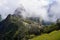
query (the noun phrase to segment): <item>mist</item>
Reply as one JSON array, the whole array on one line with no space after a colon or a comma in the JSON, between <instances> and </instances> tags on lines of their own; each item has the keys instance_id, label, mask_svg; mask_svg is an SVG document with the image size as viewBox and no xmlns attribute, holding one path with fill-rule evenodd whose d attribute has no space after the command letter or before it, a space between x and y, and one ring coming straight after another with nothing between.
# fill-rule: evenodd
<instances>
[{"instance_id":1,"label":"mist","mask_svg":"<svg viewBox=\"0 0 60 40\"><path fill-rule=\"evenodd\" d=\"M3 19L5 19L6 18L8 14L14 14L14 12L18 7L22 7L23 6L26 11L24 12L22 12L22 16L25 17L39 17L44 20L47 21L51 21L55 22L59 17L60 19L60 10L59 12L60 8L60 1L58 0L0 0L0 14L1 14Z\"/></svg>"}]
</instances>

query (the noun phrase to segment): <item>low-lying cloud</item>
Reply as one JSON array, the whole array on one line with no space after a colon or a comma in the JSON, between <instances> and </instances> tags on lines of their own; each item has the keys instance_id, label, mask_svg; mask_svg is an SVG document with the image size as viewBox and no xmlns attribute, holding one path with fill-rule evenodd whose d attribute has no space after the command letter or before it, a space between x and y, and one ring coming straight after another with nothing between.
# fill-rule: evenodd
<instances>
[{"instance_id":1,"label":"low-lying cloud","mask_svg":"<svg viewBox=\"0 0 60 40\"><path fill-rule=\"evenodd\" d=\"M50 20L55 21L56 21L56 19L60 18L60 10L59 12L60 8L60 1L58 0L0 0L0 13L2 16L2 18L4 18L9 14L13 14L15 9L21 6L22 4L23 6L27 12L28 13L23 14L23 15L28 17L29 16L35 17L39 17L45 20L46 21L52 21Z\"/></svg>"}]
</instances>

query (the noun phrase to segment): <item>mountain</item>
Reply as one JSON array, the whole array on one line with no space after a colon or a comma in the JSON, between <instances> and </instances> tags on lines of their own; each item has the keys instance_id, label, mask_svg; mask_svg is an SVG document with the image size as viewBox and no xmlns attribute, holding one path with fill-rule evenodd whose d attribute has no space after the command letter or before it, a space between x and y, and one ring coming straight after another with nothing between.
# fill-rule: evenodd
<instances>
[{"instance_id":1,"label":"mountain","mask_svg":"<svg viewBox=\"0 0 60 40\"><path fill-rule=\"evenodd\" d=\"M39 20L42 20L38 17L31 17L23 18L22 13L27 11L22 7L23 8L17 8L14 13L13 15L9 14L6 19L2 20L0 23L0 40L18 40L16 39L23 40L27 40L31 37L29 36L33 34L36 35L40 35L43 30L42 31L43 27L42 25L41 27L41 21ZM44 21L43 20L43 22L44 22Z\"/></svg>"},{"instance_id":2,"label":"mountain","mask_svg":"<svg viewBox=\"0 0 60 40\"><path fill-rule=\"evenodd\" d=\"M8 40L13 39L17 39L15 40L19 39L22 40L26 37L24 36L28 34L29 31L29 33L34 30L37 30L35 31L33 32L37 33L39 32L35 32L38 31L42 28L39 23L37 23L28 19L24 19L18 16L9 14L7 17L7 18L0 22L0 39L3 40L1 39L5 40L3 39L7 40L8 38ZM34 29L33 30L33 28L34 28ZM38 28L39 28L39 29L38 30Z\"/></svg>"},{"instance_id":3,"label":"mountain","mask_svg":"<svg viewBox=\"0 0 60 40\"><path fill-rule=\"evenodd\" d=\"M0 21L2 21L2 18L0 14Z\"/></svg>"},{"instance_id":4,"label":"mountain","mask_svg":"<svg viewBox=\"0 0 60 40\"><path fill-rule=\"evenodd\" d=\"M16 16L23 17L23 14L27 12L26 11L24 7L25 6L20 6L22 7L18 7L14 12L15 17Z\"/></svg>"}]
</instances>

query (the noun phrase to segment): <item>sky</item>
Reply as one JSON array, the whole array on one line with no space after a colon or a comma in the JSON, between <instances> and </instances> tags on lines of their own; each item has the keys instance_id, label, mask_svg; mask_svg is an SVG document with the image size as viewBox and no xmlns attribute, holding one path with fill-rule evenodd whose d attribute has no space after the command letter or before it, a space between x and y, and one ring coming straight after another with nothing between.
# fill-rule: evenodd
<instances>
[{"instance_id":1,"label":"sky","mask_svg":"<svg viewBox=\"0 0 60 40\"><path fill-rule=\"evenodd\" d=\"M41 18L47 21L52 21L50 20L55 21L56 21L56 19L60 18L60 10L59 12L60 8L60 0L0 0L0 14L1 14L3 19L7 17L8 14L14 14L14 12L16 9L17 8L21 6L22 5L27 11L28 13L29 11L28 15L29 13L29 16L34 16L32 17L36 16ZM23 14L26 15L28 16L27 13Z\"/></svg>"}]
</instances>

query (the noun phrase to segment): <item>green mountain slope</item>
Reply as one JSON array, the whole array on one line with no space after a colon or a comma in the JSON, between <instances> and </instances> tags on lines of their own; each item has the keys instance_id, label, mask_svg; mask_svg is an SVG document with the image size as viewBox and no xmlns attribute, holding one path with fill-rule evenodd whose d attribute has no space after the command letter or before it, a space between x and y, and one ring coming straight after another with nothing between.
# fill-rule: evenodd
<instances>
[{"instance_id":1,"label":"green mountain slope","mask_svg":"<svg viewBox=\"0 0 60 40\"><path fill-rule=\"evenodd\" d=\"M58 31L54 31L48 34L44 34L36 37L30 40L60 40L60 30Z\"/></svg>"},{"instance_id":2,"label":"green mountain slope","mask_svg":"<svg viewBox=\"0 0 60 40\"><path fill-rule=\"evenodd\" d=\"M26 38L29 32L30 34L30 31L32 35L34 32L36 33L37 33L39 32L35 32L35 28L36 30L40 32L40 28L41 28L40 24L37 23L30 20L24 19L18 16L12 15L8 15L6 19L1 22L0 23L0 39L3 40L5 39L6 40L16 39L17 40L17 39L22 40L28 40ZM30 29L33 28L34 28L34 29ZM31 32L32 30L33 32ZM39 28L39 29L38 30L38 28Z\"/></svg>"}]
</instances>

